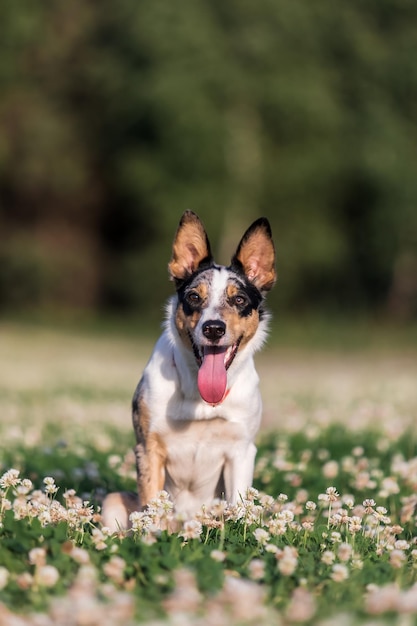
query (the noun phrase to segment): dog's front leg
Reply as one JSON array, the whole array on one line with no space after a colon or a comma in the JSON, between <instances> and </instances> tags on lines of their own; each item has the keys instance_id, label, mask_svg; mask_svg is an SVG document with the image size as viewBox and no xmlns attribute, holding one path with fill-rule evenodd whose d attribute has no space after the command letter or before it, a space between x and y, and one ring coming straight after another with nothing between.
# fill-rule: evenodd
<instances>
[{"instance_id":1,"label":"dog's front leg","mask_svg":"<svg viewBox=\"0 0 417 626\"><path fill-rule=\"evenodd\" d=\"M245 498L247 490L252 486L255 459L257 448L251 441L249 444L241 445L234 449L233 453L226 460L224 471L224 478L226 493L226 501L236 504L241 498Z\"/></svg>"},{"instance_id":2,"label":"dog's front leg","mask_svg":"<svg viewBox=\"0 0 417 626\"><path fill-rule=\"evenodd\" d=\"M135 449L137 474L137 480L139 499L142 508L149 504L150 500L156 497L157 493L164 488L165 478L165 473L166 451L161 438L155 433L149 433L145 440L137 444Z\"/></svg>"}]
</instances>

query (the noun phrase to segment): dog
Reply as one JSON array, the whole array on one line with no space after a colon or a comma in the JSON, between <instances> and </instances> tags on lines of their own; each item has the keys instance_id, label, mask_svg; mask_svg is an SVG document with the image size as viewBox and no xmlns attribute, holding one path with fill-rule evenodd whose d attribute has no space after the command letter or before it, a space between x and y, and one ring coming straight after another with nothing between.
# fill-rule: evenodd
<instances>
[{"instance_id":1,"label":"dog","mask_svg":"<svg viewBox=\"0 0 417 626\"><path fill-rule=\"evenodd\" d=\"M205 227L193 211L186 211L182 216L174 239L169 273L176 286L176 295L169 300L164 330L155 347L133 397L133 424L136 437L135 450L138 494L118 493L109 494L104 501L102 515L104 524L114 530L128 529L130 512L143 509L162 490L168 492L177 512L189 518L204 505L208 505L217 497L235 504L252 484L256 449L254 441L260 425L262 406L253 356L265 341L269 317L264 308L265 296L275 283L275 252L269 223L266 218L258 218L245 232L228 267L214 263Z\"/></svg>"}]
</instances>

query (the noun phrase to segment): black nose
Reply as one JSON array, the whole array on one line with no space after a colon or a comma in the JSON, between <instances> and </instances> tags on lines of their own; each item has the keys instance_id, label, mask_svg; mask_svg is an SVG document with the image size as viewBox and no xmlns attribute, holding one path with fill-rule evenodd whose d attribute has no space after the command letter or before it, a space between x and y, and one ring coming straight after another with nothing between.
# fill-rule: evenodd
<instances>
[{"instance_id":1,"label":"black nose","mask_svg":"<svg viewBox=\"0 0 417 626\"><path fill-rule=\"evenodd\" d=\"M219 320L210 320L204 323L202 331L204 336L208 339L213 342L218 340L225 335L226 331L226 324Z\"/></svg>"}]
</instances>

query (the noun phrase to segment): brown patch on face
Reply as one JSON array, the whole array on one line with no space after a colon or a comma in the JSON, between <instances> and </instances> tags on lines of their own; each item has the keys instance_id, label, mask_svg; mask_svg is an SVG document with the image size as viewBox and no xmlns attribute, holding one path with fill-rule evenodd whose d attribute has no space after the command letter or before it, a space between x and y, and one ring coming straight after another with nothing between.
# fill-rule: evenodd
<instances>
[{"instance_id":1,"label":"brown patch on face","mask_svg":"<svg viewBox=\"0 0 417 626\"><path fill-rule=\"evenodd\" d=\"M240 347L245 346L256 333L259 323L259 314L257 310L252 310L251 314L244 317L240 316L236 310L232 307L227 307L222 313L221 319L226 323L227 330L231 337L231 343L234 344L240 339Z\"/></svg>"},{"instance_id":2,"label":"brown patch on face","mask_svg":"<svg viewBox=\"0 0 417 626\"><path fill-rule=\"evenodd\" d=\"M256 333L259 323L259 312L253 308L249 315L243 316L240 315L234 306L229 304L222 314L222 319L226 324L227 328L233 339L231 343L236 343L240 338L241 340L240 347L243 347ZM239 286L234 283L228 283L226 290L226 294L228 302L233 302L236 297L238 297L242 290Z\"/></svg>"},{"instance_id":3,"label":"brown patch on face","mask_svg":"<svg viewBox=\"0 0 417 626\"><path fill-rule=\"evenodd\" d=\"M189 347L192 345L189 336L189 332L193 332L200 319L202 308L203 308L208 296L208 286L203 281L188 291L196 292L201 299L201 304L198 308L192 309L190 314L185 313L182 303L177 306L175 321L177 329L183 342Z\"/></svg>"},{"instance_id":4,"label":"brown patch on face","mask_svg":"<svg viewBox=\"0 0 417 626\"><path fill-rule=\"evenodd\" d=\"M226 294L228 299L231 299L236 296L239 292L239 286L234 283L229 283L227 286L226 290Z\"/></svg>"}]
</instances>

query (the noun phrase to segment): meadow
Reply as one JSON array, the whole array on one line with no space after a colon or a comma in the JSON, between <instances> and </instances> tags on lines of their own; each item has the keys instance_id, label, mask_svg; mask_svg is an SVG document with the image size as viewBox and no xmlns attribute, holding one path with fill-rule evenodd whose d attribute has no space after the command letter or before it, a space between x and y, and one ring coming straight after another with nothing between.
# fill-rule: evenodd
<instances>
[{"instance_id":1,"label":"meadow","mask_svg":"<svg viewBox=\"0 0 417 626\"><path fill-rule=\"evenodd\" d=\"M105 492L135 487L130 398L152 347L153 333L146 339L133 333L84 328L48 328L41 325L2 323L0 331L0 626L104 625L145 623L154 625L309 624L324 626L414 624L417 616L417 433L417 351L410 335L358 327L343 334L343 342L322 341L330 330L303 329L280 330L257 360L264 400L264 423L259 437L254 486L235 507L219 500L191 520L178 520L164 492L142 513L133 515L133 531L112 535L100 522L100 503Z\"/></svg>"}]
</instances>

